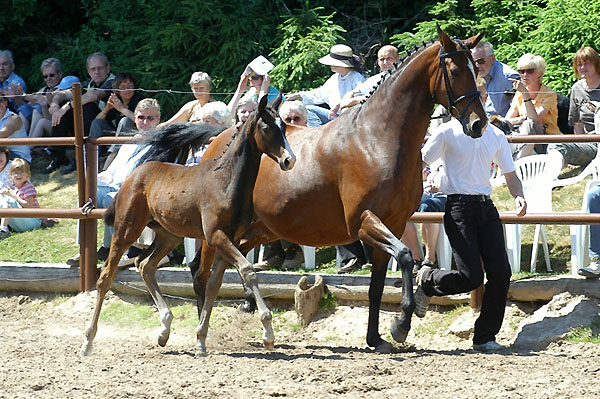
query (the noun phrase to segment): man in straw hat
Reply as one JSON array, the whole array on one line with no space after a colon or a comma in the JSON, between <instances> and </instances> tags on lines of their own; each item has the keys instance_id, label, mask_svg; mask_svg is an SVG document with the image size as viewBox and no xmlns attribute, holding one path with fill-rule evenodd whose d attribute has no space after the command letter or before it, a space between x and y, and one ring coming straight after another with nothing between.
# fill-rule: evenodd
<instances>
[{"instance_id":1,"label":"man in straw hat","mask_svg":"<svg viewBox=\"0 0 600 399\"><path fill-rule=\"evenodd\" d=\"M312 90L289 94L286 98L289 100L302 100L306 106L309 114L308 121L308 126L319 126L325 124L336 116L342 97L348 92L352 90L360 83L364 81L363 70L359 57L354 55L350 47L342 44L338 44L331 47L329 54L319 59L319 62L330 67L334 73L321 87ZM327 104L329 109L318 106L321 104Z\"/></svg>"}]
</instances>

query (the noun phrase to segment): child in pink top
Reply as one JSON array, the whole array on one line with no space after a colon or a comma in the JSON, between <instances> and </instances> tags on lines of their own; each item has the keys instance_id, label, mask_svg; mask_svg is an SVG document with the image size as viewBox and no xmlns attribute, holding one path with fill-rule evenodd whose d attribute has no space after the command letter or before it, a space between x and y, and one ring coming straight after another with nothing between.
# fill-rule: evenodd
<instances>
[{"instance_id":1,"label":"child in pink top","mask_svg":"<svg viewBox=\"0 0 600 399\"><path fill-rule=\"evenodd\" d=\"M9 175L13 182L13 186L9 188L5 188L0 191L3 196L0 207L21 208L39 208L39 204L37 200L37 191L29 179L31 175L29 164L21 158L17 158L12 161L9 171ZM17 232L29 231L40 227L42 223L41 219L37 218L2 218L0 225L0 240L10 236L10 231L8 227Z\"/></svg>"}]
</instances>

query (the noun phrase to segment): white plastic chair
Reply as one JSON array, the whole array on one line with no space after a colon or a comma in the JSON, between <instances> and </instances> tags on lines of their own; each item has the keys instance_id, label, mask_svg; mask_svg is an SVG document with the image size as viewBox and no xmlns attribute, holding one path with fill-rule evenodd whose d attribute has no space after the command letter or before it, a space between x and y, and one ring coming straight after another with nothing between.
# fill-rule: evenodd
<instances>
[{"instance_id":1,"label":"white plastic chair","mask_svg":"<svg viewBox=\"0 0 600 399\"><path fill-rule=\"evenodd\" d=\"M590 237L589 232L589 225L570 225L571 247L571 256L572 274L576 275L579 269L588 265L590 261L588 249ZM585 213L589 212L589 205L587 195L590 190L600 185L600 175L599 177L600 167L596 167L592 175L594 176L594 180L587 182L583 196L581 212Z\"/></svg>"},{"instance_id":2,"label":"white plastic chair","mask_svg":"<svg viewBox=\"0 0 600 399\"><path fill-rule=\"evenodd\" d=\"M600 168L600 151L598 151L596 156L583 170L579 175L568 178L562 179L555 178L552 183L552 187L558 187L570 185L575 184L579 182L584 180L588 176L592 176L592 180L597 180L598 175L598 171ZM562 158L557 158L552 160L554 162L561 163L560 167L562 168Z\"/></svg>"},{"instance_id":3,"label":"white plastic chair","mask_svg":"<svg viewBox=\"0 0 600 399\"><path fill-rule=\"evenodd\" d=\"M552 194L553 182L559 175L562 165L558 165L551 156L544 154L523 157L515 161L516 173L522 183L527 206L527 213L545 213L552 212ZM505 225L505 232L507 251L513 273L520 271L521 251L521 241L522 225L517 224ZM550 258L544 226L538 223L535 229L531 259L530 270L534 273L539 241L541 236L547 270L551 272Z\"/></svg>"}]
</instances>

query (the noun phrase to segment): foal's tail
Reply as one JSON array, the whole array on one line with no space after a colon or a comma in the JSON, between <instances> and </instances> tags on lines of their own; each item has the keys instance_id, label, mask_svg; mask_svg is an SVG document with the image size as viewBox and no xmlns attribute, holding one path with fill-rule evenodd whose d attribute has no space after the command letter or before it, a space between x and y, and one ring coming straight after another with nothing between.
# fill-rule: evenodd
<instances>
[{"instance_id":1,"label":"foal's tail","mask_svg":"<svg viewBox=\"0 0 600 399\"><path fill-rule=\"evenodd\" d=\"M202 123L174 123L161 128L154 129L147 131L142 142L150 146L150 147L140 159L138 165L145 162L152 161L167 162L184 164L188 158L190 152L194 153L203 145L207 144L209 139L216 136L224 130L224 127L218 127Z\"/></svg>"},{"instance_id":2,"label":"foal's tail","mask_svg":"<svg viewBox=\"0 0 600 399\"><path fill-rule=\"evenodd\" d=\"M115 213L116 195L115 197L106 210L103 216L103 219L106 225L112 226L114 225ZM117 195L118 197L118 192Z\"/></svg>"}]
</instances>

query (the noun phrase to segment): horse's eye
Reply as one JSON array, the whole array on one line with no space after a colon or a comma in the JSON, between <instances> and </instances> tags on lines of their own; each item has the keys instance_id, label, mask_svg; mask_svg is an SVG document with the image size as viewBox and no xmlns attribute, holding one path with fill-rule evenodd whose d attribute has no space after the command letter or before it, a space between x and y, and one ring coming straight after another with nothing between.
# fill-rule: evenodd
<instances>
[{"instance_id":1,"label":"horse's eye","mask_svg":"<svg viewBox=\"0 0 600 399\"><path fill-rule=\"evenodd\" d=\"M455 78L459 76L460 75L460 71L456 68L454 68L450 70L450 72L451 76Z\"/></svg>"}]
</instances>

